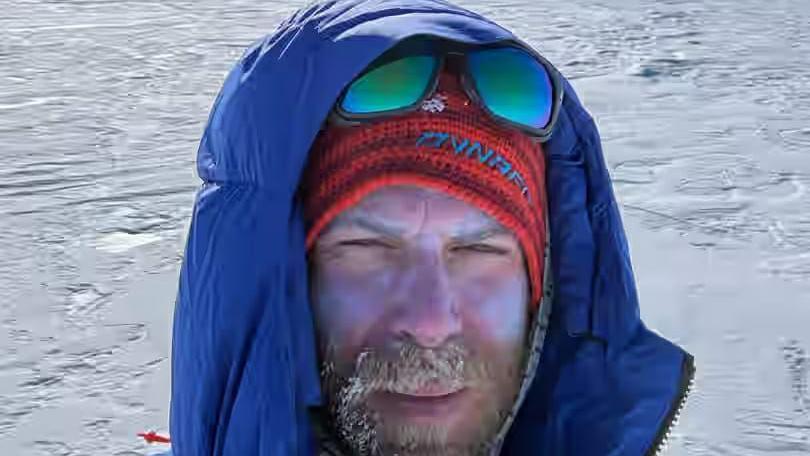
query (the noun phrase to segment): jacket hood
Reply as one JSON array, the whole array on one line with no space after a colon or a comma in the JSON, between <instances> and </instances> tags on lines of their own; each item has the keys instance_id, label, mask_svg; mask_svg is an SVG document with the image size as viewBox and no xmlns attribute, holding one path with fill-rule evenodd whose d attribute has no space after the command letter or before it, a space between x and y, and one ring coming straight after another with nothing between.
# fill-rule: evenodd
<instances>
[{"instance_id":1,"label":"jacket hood","mask_svg":"<svg viewBox=\"0 0 810 456\"><path fill-rule=\"evenodd\" d=\"M407 37L425 35L474 44L519 39L488 19L440 0L339 0L315 3L298 11L269 35L249 48L227 77L214 104L198 150L197 169L203 184L196 199L181 271L174 316L170 426L174 456L196 455L313 454L316 448L308 410L321 404L313 321L309 304L302 207L296 193L312 142L342 89L379 55ZM542 323L545 343L523 401L508 432L501 454L639 455L654 452L679 405L692 370L690 355L646 329L641 321L627 243L595 124L565 81L565 98L552 139L546 145L553 308L549 321Z\"/></svg>"}]
</instances>

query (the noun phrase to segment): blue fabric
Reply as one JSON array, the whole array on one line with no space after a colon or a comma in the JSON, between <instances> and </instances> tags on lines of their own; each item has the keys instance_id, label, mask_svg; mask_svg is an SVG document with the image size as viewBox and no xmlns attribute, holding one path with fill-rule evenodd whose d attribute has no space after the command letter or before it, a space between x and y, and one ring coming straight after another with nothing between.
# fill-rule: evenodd
<instances>
[{"instance_id":1,"label":"blue fabric","mask_svg":"<svg viewBox=\"0 0 810 456\"><path fill-rule=\"evenodd\" d=\"M306 409L320 403L313 321L308 301L302 210L296 191L310 145L342 88L375 58L403 38L422 33L481 45L514 36L489 20L440 0L347 0L316 3L298 12L269 35L249 48L228 76L213 108L198 151L198 172L204 183L197 195L182 268L174 318L170 426L173 456L313 454L315 448ZM606 455L639 455L648 450L677 393L685 353L642 325L626 240L595 125L566 82L566 98L554 137L546 144L552 245L552 270L556 284L551 326L536 378L507 439L503 454Z\"/></svg>"}]
</instances>

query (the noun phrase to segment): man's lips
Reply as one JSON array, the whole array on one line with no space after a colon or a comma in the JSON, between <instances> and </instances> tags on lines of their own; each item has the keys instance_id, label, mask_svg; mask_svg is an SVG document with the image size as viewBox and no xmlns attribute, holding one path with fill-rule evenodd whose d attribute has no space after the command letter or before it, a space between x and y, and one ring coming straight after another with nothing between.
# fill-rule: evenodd
<instances>
[{"instance_id":1,"label":"man's lips","mask_svg":"<svg viewBox=\"0 0 810 456\"><path fill-rule=\"evenodd\" d=\"M405 396L422 397L434 397L438 398L444 396L448 396L460 391L464 388L460 383L453 385L444 385L435 383L433 384L426 384L412 390L392 390L391 393L398 394Z\"/></svg>"},{"instance_id":2,"label":"man's lips","mask_svg":"<svg viewBox=\"0 0 810 456\"><path fill-rule=\"evenodd\" d=\"M433 422L442 420L459 411L461 405L468 399L470 392L467 388L431 386L404 393L389 391L381 391L373 394L369 399L372 406L384 415L390 415L402 419Z\"/></svg>"}]
</instances>

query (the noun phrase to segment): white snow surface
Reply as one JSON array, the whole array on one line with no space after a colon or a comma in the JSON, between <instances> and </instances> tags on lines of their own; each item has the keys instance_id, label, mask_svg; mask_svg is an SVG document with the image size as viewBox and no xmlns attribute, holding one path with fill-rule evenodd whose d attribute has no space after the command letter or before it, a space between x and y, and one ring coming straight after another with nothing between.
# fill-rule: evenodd
<instances>
[{"instance_id":1,"label":"white snow surface","mask_svg":"<svg viewBox=\"0 0 810 456\"><path fill-rule=\"evenodd\" d=\"M0 307L0 453L7 455L140 455L158 450L140 442L134 433L149 429L167 431L171 319L183 242L198 181L193 171L196 147L210 107L228 69L251 41L270 31L303 1L92 1L0 0ZM599 125L629 238L647 325L694 353L698 368L696 386L670 443L670 455L810 455L810 82L810 3L798 0L570 0L464 0L459 3L492 17L537 47L568 76Z\"/></svg>"}]
</instances>

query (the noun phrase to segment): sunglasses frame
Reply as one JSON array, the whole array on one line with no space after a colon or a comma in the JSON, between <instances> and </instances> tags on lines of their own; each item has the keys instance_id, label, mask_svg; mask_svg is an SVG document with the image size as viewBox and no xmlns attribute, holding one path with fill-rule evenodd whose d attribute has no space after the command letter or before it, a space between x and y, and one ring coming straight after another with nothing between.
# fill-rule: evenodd
<instances>
[{"instance_id":1,"label":"sunglasses frame","mask_svg":"<svg viewBox=\"0 0 810 456\"><path fill-rule=\"evenodd\" d=\"M342 125L359 125L373 120L417 111L425 100L435 94L439 81L439 75L452 58L458 62L462 88L472 102L476 103L492 118L498 122L520 130L542 143L550 139L562 105L564 94L561 74L551 63L528 46L516 40L507 40L485 45L473 45L425 36L419 36L401 42L377 59L367 68L347 85L341 93L330 115L330 121ZM514 48L526 53L537 61L546 71L552 86L552 109L547 125L542 128L536 128L510 120L491 111L478 92L467 59L467 55L476 52L503 48ZM353 113L345 111L342 106L346 96L353 83L359 78L383 65L405 58L419 55L435 57L436 63L425 90L419 98L412 104L392 110L363 113Z\"/></svg>"}]
</instances>

